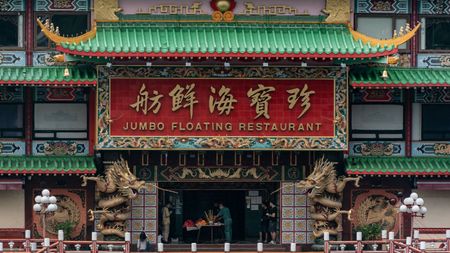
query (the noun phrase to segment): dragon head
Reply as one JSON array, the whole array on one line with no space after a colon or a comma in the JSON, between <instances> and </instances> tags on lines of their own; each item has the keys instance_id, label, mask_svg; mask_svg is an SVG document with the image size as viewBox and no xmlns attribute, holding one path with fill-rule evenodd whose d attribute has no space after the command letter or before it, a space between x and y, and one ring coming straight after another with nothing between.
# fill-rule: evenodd
<instances>
[{"instance_id":1,"label":"dragon head","mask_svg":"<svg viewBox=\"0 0 450 253\"><path fill-rule=\"evenodd\" d=\"M309 197L312 198L321 195L324 191L328 183L337 178L334 170L333 163L322 158L315 162L314 168L312 173L305 179L297 183L296 187L300 188L307 192Z\"/></svg>"},{"instance_id":2,"label":"dragon head","mask_svg":"<svg viewBox=\"0 0 450 253\"><path fill-rule=\"evenodd\" d=\"M120 161L114 162L110 168L113 172L112 174L114 177L114 182L116 185L120 194L125 197L132 199L136 198L138 194L139 190L145 188L145 181L139 180L136 177L129 169L127 161L121 159Z\"/></svg>"}]
</instances>

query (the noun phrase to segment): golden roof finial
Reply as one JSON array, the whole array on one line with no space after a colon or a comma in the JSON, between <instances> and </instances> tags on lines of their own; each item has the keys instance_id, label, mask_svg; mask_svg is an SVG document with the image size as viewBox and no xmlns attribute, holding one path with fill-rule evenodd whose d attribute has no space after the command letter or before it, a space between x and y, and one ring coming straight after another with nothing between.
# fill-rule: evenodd
<instances>
[{"instance_id":1,"label":"golden roof finial","mask_svg":"<svg viewBox=\"0 0 450 253\"><path fill-rule=\"evenodd\" d=\"M48 19L47 19L44 25L39 18L38 20L37 18L37 22L42 31L46 37L57 45L59 45L62 43L74 43L76 44L87 40L96 36L96 26L93 27L92 30L82 35L70 38L61 36L59 34L59 29L57 26L55 30L53 23L52 25Z\"/></svg>"},{"instance_id":2,"label":"golden roof finial","mask_svg":"<svg viewBox=\"0 0 450 253\"><path fill-rule=\"evenodd\" d=\"M397 37L395 37L395 30L394 33L394 38L390 39L379 39L368 36L356 31L349 25L349 29L352 35L355 40L360 40L364 43L369 43L372 45L393 46L397 47L400 45L405 43L413 37L416 33L420 27L421 23L417 23L417 25L413 29L408 32L404 33L404 27L400 28L400 31Z\"/></svg>"}]
</instances>

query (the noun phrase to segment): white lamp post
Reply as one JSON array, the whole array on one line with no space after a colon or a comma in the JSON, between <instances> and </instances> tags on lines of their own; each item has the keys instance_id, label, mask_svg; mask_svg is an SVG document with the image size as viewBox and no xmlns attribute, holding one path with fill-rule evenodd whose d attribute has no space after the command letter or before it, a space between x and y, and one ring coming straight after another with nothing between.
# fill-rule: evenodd
<instances>
[{"instance_id":1,"label":"white lamp post","mask_svg":"<svg viewBox=\"0 0 450 253\"><path fill-rule=\"evenodd\" d=\"M48 189L44 189L41 194L43 195L37 195L34 200L35 200L35 204L33 206L33 210L38 213L41 217L42 221L43 232L42 234L43 238L46 238L46 220L47 214L51 213L56 211L58 207L56 203L57 203L57 198L54 196L50 195L50 191Z\"/></svg>"},{"instance_id":2,"label":"white lamp post","mask_svg":"<svg viewBox=\"0 0 450 253\"><path fill-rule=\"evenodd\" d=\"M411 232L410 236L413 236L413 218L415 217L419 217L424 218L425 214L427 213L427 209L424 205L424 200L418 196L418 194L414 192L412 192L410 196L404 199L401 206L399 208L399 212L403 214L404 215L409 214L411 217Z\"/></svg>"}]
</instances>

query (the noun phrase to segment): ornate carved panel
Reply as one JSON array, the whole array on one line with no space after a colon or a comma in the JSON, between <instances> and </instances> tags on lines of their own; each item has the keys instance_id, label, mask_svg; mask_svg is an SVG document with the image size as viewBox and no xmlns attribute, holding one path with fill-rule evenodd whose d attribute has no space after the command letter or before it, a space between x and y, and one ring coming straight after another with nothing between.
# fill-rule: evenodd
<instances>
[{"instance_id":1,"label":"ornate carved panel","mask_svg":"<svg viewBox=\"0 0 450 253\"><path fill-rule=\"evenodd\" d=\"M352 89L351 94L352 103L403 103L403 89Z\"/></svg>"},{"instance_id":2,"label":"ornate carved panel","mask_svg":"<svg viewBox=\"0 0 450 253\"><path fill-rule=\"evenodd\" d=\"M9 11L25 11L25 0L0 0L0 11L4 12Z\"/></svg>"},{"instance_id":3,"label":"ornate carved panel","mask_svg":"<svg viewBox=\"0 0 450 253\"><path fill-rule=\"evenodd\" d=\"M0 103L22 103L24 100L24 92L23 87L16 87L4 86L0 86Z\"/></svg>"},{"instance_id":4,"label":"ornate carved panel","mask_svg":"<svg viewBox=\"0 0 450 253\"><path fill-rule=\"evenodd\" d=\"M444 54L418 54L417 57L417 61L418 67L433 68L449 68L450 66L450 54Z\"/></svg>"},{"instance_id":5,"label":"ornate carved panel","mask_svg":"<svg viewBox=\"0 0 450 253\"><path fill-rule=\"evenodd\" d=\"M165 167L158 168L160 181L167 181L171 182L178 181L208 181L206 182L215 181L244 181L248 182L250 181L263 182L281 180L281 168L273 167L260 167L254 166L256 167L173 167Z\"/></svg>"},{"instance_id":6,"label":"ornate carved panel","mask_svg":"<svg viewBox=\"0 0 450 253\"><path fill-rule=\"evenodd\" d=\"M353 228L357 228L359 226L363 226L375 223L381 224L383 229L390 231L399 232L399 218L398 208L400 200L395 193L399 190L393 190L373 189L369 190L365 189L356 189L352 191L353 205L354 212L352 215L353 219L352 222Z\"/></svg>"},{"instance_id":7,"label":"ornate carved panel","mask_svg":"<svg viewBox=\"0 0 450 253\"><path fill-rule=\"evenodd\" d=\"M88 96L87 89L83 88L56 88L40 87L36 87L34 90L35 94L34 99L35 102L87 102Z\"/></svg>"},{"instance_id":8,"label":"ornate carved panel","mask_svg":"<svg viewBox=\"0 0 450 253\"><path fill-rule=\"evenodd\" d=\"M450 14L450 2L445 0L419 0L419 14Z\"/></svg>"},{"instance_id":9,"label":"ornate carved panel","mask_svg":"<svg viewBox=\"0 0 450 253\"><path fill-rule=\"evenodd\" d=\"M355 156L405 156L405 143L403 142L394 143L388 142L350 142L350 155Z\"/></svg>"},{"instance_id":10,"label":"ornate carved panel","mask_svg":"<svg viewBox=\"0 0 450 253\"><path fill-rule=\"evenodd\" d=\"M0 155L11 155L18 156L25 155L26 150L25 149L25 141L9 141L3 140L5 141L0 141Z\"/></svg>"},{"instance_id":11,"label":"ornate carved panel","mask_svg":"<svg viewBox=\"0 0 450 253\"><path fill-rule=\"evenodd\" d=\"M64 223L71 223L74 227L69 237L67 238L82 240L84 240L86 236L87 209L86 208L86 190L70 189L50 189L53 195L57 197L58 203L57 201L58 209L54 215L48 216L46 222L46 236L56 239L58 234L58 227ZM42 225L41 216L32 211L33 229L32 228L33 238L40 238L42 233ZM42 189L32 189L33 196L39 195Z\"/></svg>"},{"instance_id":12,"label":"ornate carved panel","mask_svg":"<svg viewBox=\"0 0 450 253\"><path fill-rule=\"evenodd\" d=\"M59 156L74 155L79 155L81 156L88 155L89 149L89 141L33 141L33 155L55 155Z\"/></svg>"},{"instance_id":13,"label":"ornate carved panel","mask_svg":"<svg viewBox=\"0 0 450 253\"><path fill-rule=\"evenodd\" d=\"M25 66L25 52L23 51L0 51L0 66Z\"/></svg>"},{"instance_id":14,"label":"ornate carved panel","mask_svg":"<svg viewBox=\"0 0 450 253\"><path fill-rule=\"evenodd\" d=\"M410 5L408 0L356 0L355 2L356 8L355 13L388 13L405 14L410 13Z\"/></svg>"},{"instance_id":15,"label":"ornate carved panel","mask_svg":"<svg viewBox=\"0 0 450 253\"><path fill-rule=\"evenodd\" d=\"M340 68L299 68L295 67L275 68L264 68L260 67L250 68L215 68L207 67L201 68L147 67L115 66L111 68L104 66L98 66L98 118L97 122L98 130L97 148L102 149L229 149L285 149L308 150L345 150L347 146L347 76L346 69ZM110 82L111 78L120 79L158 78L171 79L183 79L198 78L216 80L227 78L250 79L298 79L307 78L311 80L318 79L334 79L335 107L333 129L334 127L334 137L268 137L264 136L256 137L232 137L226 136L204 137L181 137L171 136L159 137L111 136L111 124L114 120L111 115L111 87Z\"/></svg>"},{"instance_id":16,"label":"ornate carved panel","mask_svg":"<svg viewBox=\"0 0 450 253\"><path fill-rule=\"evenodd\" d=\"M303 244L311 244L314 242L313 229L314 220L310 216L309 208L310 204L305 192L304 194L301 189L294 187L292 183L282 183L281 186L282 190L281 191L280 229L281 243L286 244L292 243Z\"/></svg>"},{"instance_id":17,"label":"ornate carved panel","mask_svg":"<svg viewBox=\"0 0 450 253\"><path fill-rule=\"evenodd\" d=\"M423 104L430 103L450 103L450 90L448 89L421 89L415 91L415 102L418 103L425 103Z\"/></svg>"},{"instance_id":18,"label":"ornate carved panel","mask_svg":"<svg viewBox=\"0 0 450 253\"><path fill-rule=\"evenodd\" d=\"M34 1L34 7L35 11L89 11L89 0L38 0Z\"/></svg>"},{"instance_id":19,"label":"ornate carved panel","mask_svg":"<svg viewBox=\"0 0 450 253\"><path fill-rule=\"evenodd\" d=\"M412 145L412 155L415 156L441 156L446 157L450 156L450 142L446 142L445 141L441 142L413 142Z\"/></svg>"}]
</instances>

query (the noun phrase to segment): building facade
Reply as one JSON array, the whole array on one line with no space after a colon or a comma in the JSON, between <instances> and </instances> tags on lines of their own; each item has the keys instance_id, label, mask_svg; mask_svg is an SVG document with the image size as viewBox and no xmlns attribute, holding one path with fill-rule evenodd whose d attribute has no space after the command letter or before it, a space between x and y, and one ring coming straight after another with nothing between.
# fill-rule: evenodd
<instances>
[{"instance_id":1,"label":"building facade","mask_svg":"<svg viewBox=\"0 0 450 253\"><path fill-rule=\"evenodd\" d=\"M6 0L0 3L0 74L0 199L12 204L0 208L0 232L8 230L8 236L20 237L25 229L31 229L35 237L42 236L41 217L32 212L33 198L45 187L58 197L60 209L48 221L47 232L55 237L62 224L71 224L70 238L85 239L103 223L98 215L91 220L89 210L98 210L98 184L90 183L83 187L81 176L104 175L116 161L126 161L130 173L147 184L131 202L125 227L114 229L131 232L134 242L144 230L153 244L161 233L161 208L168 202L174 203L170 237L181 242L195 242L197 234L182 228L186 220L196 221L211 209L215 202L223 202L232 210L234 242L251 243L258 241L262 201L273 201L277 207L277 239L282 245L294 242L309 247L322 232L311 214L311 201L304 190L294 186L313 172L315 163L323 157L334 163L336 175L362 176L360 187L346 186L341 210L354 210L352 222L343 217L343 230L338 230L337 237L351 239L357 229L375 223L402 236L408 234L411 224L433 231L450 227L439 219L447 209L450 139L449 71L450 39L445 35L450 26L448 1L414 0L377 1L369 0L341 1L270 1L265 3L236 1L134 1L80 0L58 1ZM416 190L429 203L429 213L421 220L398 216L397 209L403 197Z\"/></svg>"}]
</instances>

